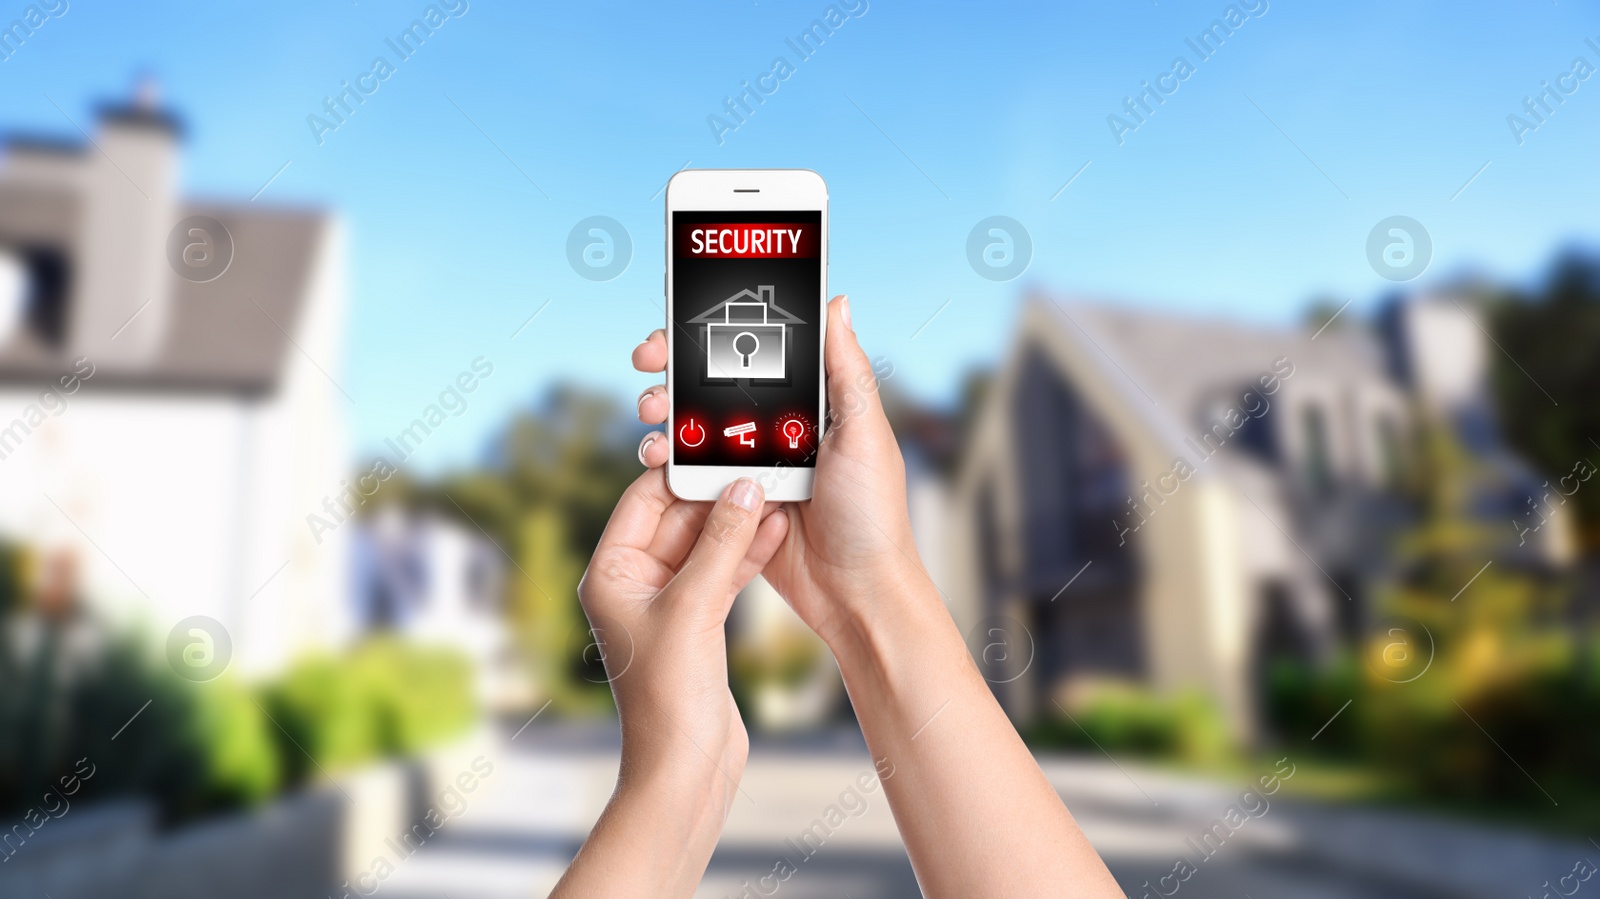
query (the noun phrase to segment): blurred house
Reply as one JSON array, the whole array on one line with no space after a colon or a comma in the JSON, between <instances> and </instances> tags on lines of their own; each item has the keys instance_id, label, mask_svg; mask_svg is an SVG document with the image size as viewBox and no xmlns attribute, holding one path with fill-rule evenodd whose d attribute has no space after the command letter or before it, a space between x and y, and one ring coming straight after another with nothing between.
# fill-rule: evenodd
<instances>
[{"instance_id":1,"label":"blurred house","mask_svg":"<svg viewBox=\"0 0 1600 899\"><path fill-rule=\"evenodd\" d=\"M187 615L209 615L233 634L236 665L273 669L299 648L337 641L352 628L342 596L343 532L313 536L306 517L343 492L345 396L331 378L339 372L339 331L345 304L341 231L329 213L180 197L180 124L146 86L132 102L102 106L92 139L11 134L0 165L0 538L73 569L73 591L113 618L138 621L160 636ZM177 225L194 215L220 222L233 247L224 273L204 283L182 275L172 240Z\"/></svg>"},{"instance_id":2,"label":"blurred house","mask_svg":"<svg viewBox=\"0 0 1600 899\"><path fill-rule=\"evenodd\" d=\"M1484 337L1462 306L1442 297L1394 303L1373 330L1348 321L1317 333L1267 329L1036 297L1026 304L1014 344L976 413L951 497L946 587L964 628L996 614L1022 624L1037 648L997 690L1013 714L1029 718L1076 683L1109 678L1144 682L1165 690L1194 685L1218 700L1239 737L1254 733L1254 685L1264 660L1279 653L1319 659L1367 625L1371 588L1392 566L1395 536L1415 515L1398 490L1423 413L1448 421L1494 477L1477 507L1493 528L1504 529L1539 481L1496 439L1487 399ZM1549 560L1560 555L1561 532L1549 527L1528 551Z\"/></svg>"},{"instance_id":3,"label":"blurred house","mask_svg":"<svg viewBox=\"0 0 1600 899\"><path fill-rule=\"evenodd\" d=\"M525 678L517 674L511 637L504 623L504 557L489 539L446 519L403 511L399 504L391 503L353 529L351 574L357 626L361 632L393 632L421 642L452 647L473 662L479 700L495 708L526 702L516 692L526 689Z\"/></svg>"},{"instance_id":4,"label":"blurred house","mask_svg":"<svg viewBox=\"0 0 1600 899\"><path fill-rule=\"evenodd\" d=\"M733 658L734 675L749 692L748 723L753 729L770 733L803 731L824 726L849 703L838 668L826 645L809 629L764 577L756 576L740 592L728 619L727 630Z\"/></svg>"}]
</instances>

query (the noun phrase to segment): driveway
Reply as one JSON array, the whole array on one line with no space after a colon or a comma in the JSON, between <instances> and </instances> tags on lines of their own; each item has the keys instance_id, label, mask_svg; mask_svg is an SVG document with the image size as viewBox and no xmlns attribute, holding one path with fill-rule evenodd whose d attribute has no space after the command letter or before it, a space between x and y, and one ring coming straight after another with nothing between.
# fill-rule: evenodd
<instances>
[{"instance_id":1,"label":"driveway","mask_svg":"<svg viewBox=\"0 0 1600 899\"><path fill-rule=\"evenodd\" d=\"M1388 826L1402 843L1418 830L1412 823L1380 813L1358 812L1373 818L1341 823L1340 809L1278 800L1202 862L1194 847L1208 825L1238 801L1240 787L1162 772L1099 757L1049 756L1041 764L1129 896L1180 894L1184 899L1298 897L1313 899L1422 899L1465 895L1459 884L1430 879L1426 857L1411 865L1412 852L1397 853L1402 863L1385 866L1350 863L1348 855L1370 855L1356 846L1341 856L1335 826L1383 841ZM615 725L534 725L497 747L496 770L470 808L400 867L382 888L387 896L461 899L542 896L553 886L610 794L618 760ZM866 808L843 822L808 859L790 845L872 764L858 733L839 731L794 742L756 743L724 836L697 896L709 899L737 896L785 858L799 869L773 893L789 899L883 899L920 896L882 790L866 793ZM1533 842L1526 876L1565 857L1563 848ZM1193 862L1198 871L1181 883L1168 878L1180 858ZM1571 859L1542 876L1553 878L1570 871ZM1466 835L1455 849L1477 852ZM1417 852L1449 850L1423 845ZM1539 878L1525 888L1537 894Z\"/></svg>"}]
</instances>

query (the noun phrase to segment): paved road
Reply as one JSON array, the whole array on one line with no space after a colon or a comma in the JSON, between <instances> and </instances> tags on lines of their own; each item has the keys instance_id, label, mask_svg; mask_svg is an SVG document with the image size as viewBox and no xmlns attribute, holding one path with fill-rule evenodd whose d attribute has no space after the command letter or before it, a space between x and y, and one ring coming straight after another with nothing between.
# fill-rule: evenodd
<instances>
[{"instance_id":1,"label":"paved road","mask_svg":"<svg viewBox=\"0 0 1600 899\"><path fill-rule=\"evenodd\" d=\"M382 892L398 899L478 899L543 896L559 876L609 795L617 764L615 734L606 729L534 725L497 752L496 771L463 814L417 854L403 862ZM725 834L698 895L706 899L740 895L747 881L754 885L784 857L799 869L773 894L787 899L866 899L920 896L881 789L862 794L866 805L839 825L814 855L802 861L789 845L872 765L858 735L842 732L799 745L756 745ZM1198 835L1237 798L1237 788L1115 764L1104 758L1050 757L1043 765L1129 896L1140 899L1184 856L1199 861L1185 840ZM1446 894L1361 875L1347 867L1315 863L1305 851L1290 815L1269 811L1251 820L1178 890L1183 899L1302 897L1314 899L1429 899Z\"/></svg>"}]
</instances>

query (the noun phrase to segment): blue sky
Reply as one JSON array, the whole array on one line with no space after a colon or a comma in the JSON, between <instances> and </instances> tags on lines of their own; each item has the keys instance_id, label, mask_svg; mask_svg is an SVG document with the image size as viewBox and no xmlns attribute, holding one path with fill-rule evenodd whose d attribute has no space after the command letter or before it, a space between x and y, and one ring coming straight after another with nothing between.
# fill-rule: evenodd
<instances>
[{"instance_id":1,"label":"blue sky","mask_svg":"<svg viewBox=\"0 0 1600 899\"><path fill-rule=\"evenodd\" d=\"M136 71L152 70L190 125L184 180L189 194L247 199L288 162L257 202L334 207L348 226L351 284L345 356L332 370L349 393L356 447L374 450L481 354L496 365L468 411L434 437L412 461L428 470L469 462L509 413L562 377L630 398L651 381L628 368L628 350L661 321L662 184L678 167L813 167L829 181L832 200L832 290L849 294L868 351L889 357L904 388L928 400L947 399L964 374L1003 353L1022 293L1031 285L1202 315L1281 323L1297 320L1310 297L1327 294L1361 312L1392 287L1367 264L1366 235L1380 218L1407 214L1429 229L1435 256L1416 287L1470 267L1508 278L1532 277L1561 244L1596 241L1600 77L1563 82L1578 87L1519 147L1505 119L1582 57L1600 66L1600 12L1578 3L1317 3L1271 0L1202 62L1187 42L1230 7L1219 0L1129 0L1004 6L871 1L803 62L785 42L826 11L826 2L731 0L683 4L535 4L475 0L403 62L385 42L429 6L419 0L123 4L74 0L0 67L0 126L72 132L45 92L82 123L95 99L122 93ZM629 228L635 256L622 276L602 283L578 278L566 261L567 232L589 215L609 215ZM1009 215L1029 229L1035 252L1029 269L1010 283L981 279L966 261L967 232L988 215ZM321 147L305 120L383 55L396 70ZM783 54L796 71L720 146L706 119ZM1106 119L1182 55L1196 69L1120 147ZM0 0L0 23L23 14L28 3ZM516 328L548 301L545 311L512 341Z\"/></svg>"}]
</instances>

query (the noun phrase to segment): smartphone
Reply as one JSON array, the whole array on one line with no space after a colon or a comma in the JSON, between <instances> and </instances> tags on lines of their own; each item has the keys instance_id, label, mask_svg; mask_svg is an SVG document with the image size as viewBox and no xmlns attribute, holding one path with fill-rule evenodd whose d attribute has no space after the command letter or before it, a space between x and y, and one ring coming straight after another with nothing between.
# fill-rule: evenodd
<instances>
[{"instance_id":1,"label":"smartphone","mask_svg":"<svg viewBox=\"0 0 1600 899\"><path fill-rule=\"evenodd\" d=\"M827 191L823 178L810 170L685 170L672 177L666 191L666 288L670 456L666 469L669 489L686 500L715 500L733 480L749 476L762 484L768 501L797 501L811 498L815 461L824 431L825 370L823 365L828 239Z\"/></svg>"}]
</instances>

